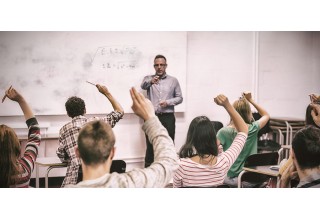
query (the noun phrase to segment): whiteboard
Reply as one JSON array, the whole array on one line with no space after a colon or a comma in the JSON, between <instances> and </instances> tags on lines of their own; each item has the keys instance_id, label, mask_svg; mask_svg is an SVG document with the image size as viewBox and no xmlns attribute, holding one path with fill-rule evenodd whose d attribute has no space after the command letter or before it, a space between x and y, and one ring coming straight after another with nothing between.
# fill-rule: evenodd
<instances>
[{"instance_id":1,"label":"whiteboard","mask_svg":"<svg viewBox=\"0 0 320 220\"><path fill-rule=\"evenodd\" d=\"M0 32L0 92L2 96L7 88L11 85L21 92L30 104L36 115L66 115L65 103L69 96L80 96L86 103L87 114L101 114L112 111L112 107L106 97L98 92L97 88L85 82L88 81L105 85L122 106L126 114L131 111L132 101L128 90L133 86L140 90L140 85L145 75L154 74L153 61L156 54L163 54L167 59L167 73L177 78L180 84L184 99L186 95L186 78L187 32L110 32ZM1 104L0 116L22 115L21 109L13 102L7 100ZM184 112L187 103L183 103L175 107L177 112Z\"/></svg>"}]
</instances>

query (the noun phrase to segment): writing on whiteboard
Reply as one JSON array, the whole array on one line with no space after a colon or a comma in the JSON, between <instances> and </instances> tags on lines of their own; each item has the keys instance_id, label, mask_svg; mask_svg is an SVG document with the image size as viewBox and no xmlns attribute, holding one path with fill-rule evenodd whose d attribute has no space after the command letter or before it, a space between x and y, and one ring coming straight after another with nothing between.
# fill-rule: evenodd
<instances>
[{"instance_id":1,"label":"writing on whiteboard","mask_svg":"<svg viewBox=\"0 0 320 220\"><path fill-rule=\"evenodd\" d=\"M132 70L136 69L137 65L138 65L141 58L142 53L138 50L136 46L105 46L97 48L96 52L92 60L92 66L93 66L104 69L130 70Z\"/></svg>"}]
</instances>

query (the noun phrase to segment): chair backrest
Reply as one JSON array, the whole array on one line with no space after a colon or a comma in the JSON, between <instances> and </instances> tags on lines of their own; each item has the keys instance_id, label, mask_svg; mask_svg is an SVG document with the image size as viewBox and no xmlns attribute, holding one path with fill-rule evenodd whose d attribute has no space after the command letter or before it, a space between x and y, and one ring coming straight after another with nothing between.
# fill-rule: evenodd
<instances>
[{"instance_id":1,"label":"chair backrest","mask_svg":"<svg viewBox=\"0 0 320 220\"><path fill-rule=\"evenodd\" d=\"M223 126L222 122L218 121L211 121L214 127L216 134Z\"/></svg>"},{"instance_id":2,"label":"chair backrest","mask_svg":"<svg viewBox=\"0 0 320 220\"><path fill-rule=\"evenodd\" d=\"M114 172L121 173L125 173L126 171L126 162L123 160L113 160L111 165L110 172L110 173Z\"/></svg>"},{"instance_id":3,"label":"chair backrest","mask_svg":"<svg viewBox=\"0 0 320 220\"><path fill-rule=\"evenodd\" d=\"M258 143L258 152L259 150L262 151L267 151L271 152L275 151L279 151L279 150L281 146L281 145L276 142L277 141L271 140L259 140Z\"/></svg>"},{"instance_id":4,"label":"chair backrest","mask_svg":"<svg viewBox=\"0 0 320 220\"><path fill-rule=\"evenodd\" d=\"M279 156L278 152L272 152L268 153L263 153L253 154L248 157L247 158L244 165L245 167L252 166L258 166L273 165L277 165L278 163Z\"/></svg>"}]
</instances>

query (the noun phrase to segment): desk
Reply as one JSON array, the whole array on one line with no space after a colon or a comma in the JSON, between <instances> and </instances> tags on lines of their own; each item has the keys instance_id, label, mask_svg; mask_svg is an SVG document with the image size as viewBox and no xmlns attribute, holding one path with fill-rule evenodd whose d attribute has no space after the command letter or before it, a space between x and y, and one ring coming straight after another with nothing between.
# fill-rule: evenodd
<instances>
[{"instance_id":1,"label":"desk","mask_svg":"<svg viewBox=\"0 0 320 220\"><path fill-rule=\"evenodd\" d=\"M252 172L267 175L272 177L276 177L277 179L277 188L278 188L280 184L279 177L279 171L277 170L273 170L269 168L273 165L266 165L264 166L257 166L243 167L243 171L239 174L238 181L238 188L240 188L241 184L241 177L243 173L248 172Z\"/></svg>"},{"instance_id":2,"label":"desk","mask_svg":"<svg viewBox=\"0 0 320 220\"><path fill-rule=\"evenodd\" d=\"M264 166L257 166L247 167L243 167L243 171L244 170L248 172L253 172L267 175L275 177L278 177L279 173L279 171L278 170L274 170L270 169L270 166L272 165L268 165Z\"/></svg>"},{"instance_id":3,"label":"desk","mask_svg":"<svg viewBox=\"0 0 320 220\"><path fill-rule=\"evenodd\" d=\"M54 168L60 168L67 167L67 163L62 163L58 157L46 157L44 158L37 158L36 163L35 161L36 177L36 188L39 188L39 166L49 167L47 169L47 170L45 178L45 188L48 188L48 177L50 170L52 170Z\"/></svg>"}]
</instances>

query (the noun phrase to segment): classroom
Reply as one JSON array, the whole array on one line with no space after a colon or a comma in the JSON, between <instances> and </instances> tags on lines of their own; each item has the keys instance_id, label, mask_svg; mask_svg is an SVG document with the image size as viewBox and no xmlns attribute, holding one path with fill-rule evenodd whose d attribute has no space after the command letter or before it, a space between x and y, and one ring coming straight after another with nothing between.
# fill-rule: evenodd
<instances>
[{"instance_id":1,"label":"classroom","mask_svg":"<svg viewBox=\"0 0 320 220\"><path fill-rule=\"evenodd\" d=\"M62 32L28 31L26 32L0 32L0 74L3 78L0 82L0 93L4 94L5 90L12 84L18 91L24 91L25 96L34 110L41 127L42 139L38 158L55 157L58 144L59 130L70 119L66 114L64 104L69 96L77 95L85 100L89 116L100 116L111 111L112 106L97 94L96 89L86 81L106 85L124 109L124 118L113 128L117 142L115 159L125 160L127 164L127 171L143 167L146 144L144 132L140 129L143 122L132 112L129 90L132 86L139 89L143 75L153 74L153 58L159 53L167 57L167 73L179 79L184 102L175 109L176 123L175 146L177 153L185 141L189 124L194 117L204 115L214 121L221 121L225 127L229 121L229 116L214 104L213 98L222 93L226 95L231 102L239 98L242 92L250 90L255 100L267 109L271 118L289 117L304 120L306 108L310 102L308 95L314 93L319 95L320 69L320 32L308 31L187 31L174 32L166 31L159 32L155 31L113 32L104 31L96 32ZM19 137L25 137L26 130L21 110L8 101L1 103L0 114L1 123L14 128ZM50 171L50 178L64 176L67 169L61 168ZM39 176L43 179L47 169L41 166ZM32 177L37 177L34 170Z\"/></svg>"}]
</instances>

